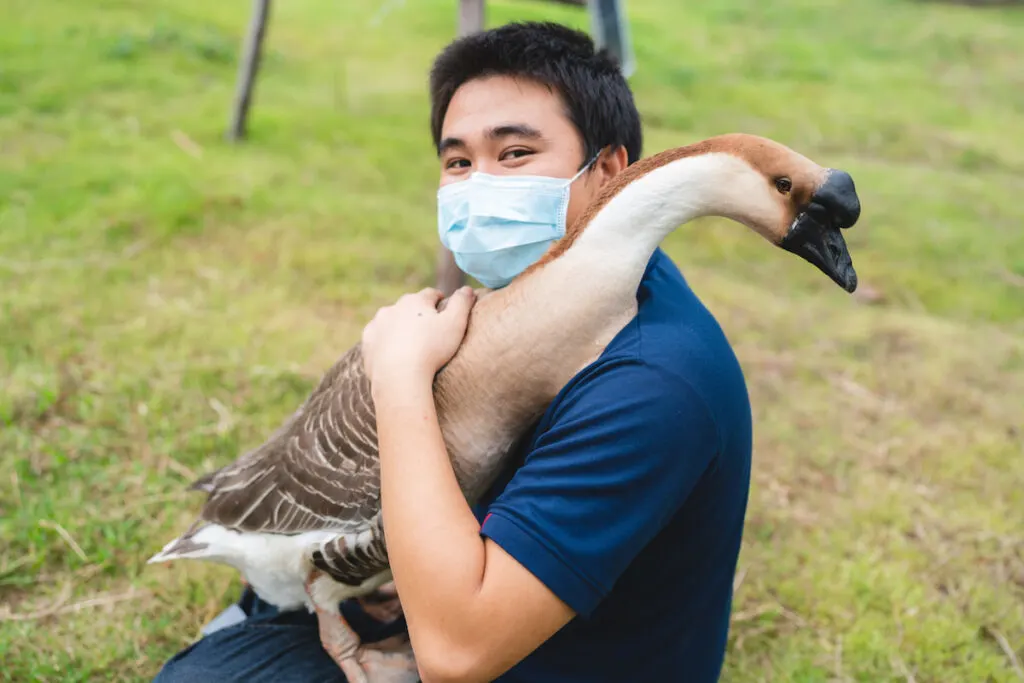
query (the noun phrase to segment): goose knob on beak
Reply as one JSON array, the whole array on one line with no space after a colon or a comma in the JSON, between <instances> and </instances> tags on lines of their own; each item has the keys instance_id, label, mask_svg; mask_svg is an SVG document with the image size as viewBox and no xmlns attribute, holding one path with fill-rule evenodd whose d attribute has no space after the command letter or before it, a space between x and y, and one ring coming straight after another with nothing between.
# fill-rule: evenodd
<instances>
[{"instance_id":1,"label":"goose knob on beak","mask_svg":"<svg viewBox=\"0 0 1024 683\"><path fill-rule=\"evenodd\" d=\"M814 194L804 211L797 215L788 233L779 246L803 258L817 267L848 292L854 292L857 286L857 277L847 245L841 231L854 225L859 218L861 208L853 180L849 174L838 170L831 170L826 180Z\"/></svg>"}]
</instances>

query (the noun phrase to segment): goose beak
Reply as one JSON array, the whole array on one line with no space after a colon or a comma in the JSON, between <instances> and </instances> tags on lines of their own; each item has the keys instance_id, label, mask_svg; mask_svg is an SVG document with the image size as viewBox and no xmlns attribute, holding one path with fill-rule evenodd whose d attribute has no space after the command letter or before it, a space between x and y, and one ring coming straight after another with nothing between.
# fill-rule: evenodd
<instances>
[{"instance_id":1,"label":"goose beak","mask_svg":"<svg viewBox=\"0 0 1024 683\"><path fill-rule=\"evenodd\" d=\"M832 169L827 179L815 193L805 210L798 215L792 224L787 235L778 245L784 249L799 256L817 267L847 292L854 292L857 286L857 277L847 245L841 231L854 225L860 216L860 203L851 177L847 173Z\"/></svg>"}]
</instances>

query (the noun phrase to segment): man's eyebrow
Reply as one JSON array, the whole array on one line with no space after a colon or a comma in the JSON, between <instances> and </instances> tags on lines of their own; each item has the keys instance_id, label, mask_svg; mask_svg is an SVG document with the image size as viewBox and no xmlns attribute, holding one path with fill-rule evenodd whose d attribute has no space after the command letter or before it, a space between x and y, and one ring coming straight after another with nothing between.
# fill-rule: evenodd
<instances>
[{"instance_id":1,"label":"man's eyebrow","mask_svg":"<svg viewBox=\"0 0 1024 683\"><path fill-rule=\"evenodd\" d=\"M494 140L509 137L518 137L530 139L541 139L545 136L538 130L528 124L518 123L512 124L505 124L488 129L485 134L487 138Z\"/></svg>"},{"instance_id":2,"label":"man's eyebrow","mask_svg":"<svg viewBox=\"0 0 1024 683\"><path fill-rule=\"evenodd\" d=\"M454 148L465 148L466 144L462 139L453 137L446 137L439 142L438 149L439 156L447 151Z\"/></svg>"}]
</instances>

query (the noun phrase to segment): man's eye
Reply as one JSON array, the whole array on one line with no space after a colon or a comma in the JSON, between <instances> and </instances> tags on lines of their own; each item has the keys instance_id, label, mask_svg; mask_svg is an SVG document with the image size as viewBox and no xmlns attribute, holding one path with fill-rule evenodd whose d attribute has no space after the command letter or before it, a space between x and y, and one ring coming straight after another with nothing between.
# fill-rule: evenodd
<instances>
[{"instance_id":1,"label":"man's eye","mask_svg":"<svg viewBox=\"0 0 1024 683\"><path fill-rule=\"evenodd\" d=\"M456 158L448 160L445 164L446 169L462 168L466 168L470 166L469 160L461 158Z\"/></svg>"},{"instance_id":2,"label":"man's eye","mask_svg":"<svg viewBox=\"0 0 1024 683\"><path fill-rule=\"evenodd\" d=\"M516 148L508 150L501 156L501 160L510 159L514 159L523 157L534 153L532 150L521 148Z\"/></svg>"}]
</instances>

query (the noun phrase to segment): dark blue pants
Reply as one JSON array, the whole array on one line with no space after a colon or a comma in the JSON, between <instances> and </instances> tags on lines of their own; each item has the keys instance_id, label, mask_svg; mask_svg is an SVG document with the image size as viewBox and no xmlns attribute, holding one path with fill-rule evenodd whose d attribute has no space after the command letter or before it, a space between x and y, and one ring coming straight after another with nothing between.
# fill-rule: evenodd
<instances>
[{"instance_id":1,"label":"dark blue pants","mask_svg":"<svg viewBox=\"0 0 1024 683\"><path fill-rule=\"evenodd\" d=\"M345 683L345 677L321 646L316 616L303 609L282 613L261 600L247 587L238 603L247 616L246 620L207 635L169 660L154 680L155 683ZM405 631L406 627L404 617L384 625L365 613L355 601L346 601L342 606L342 615L365 642L375 642Z\"/></svg>"}]
</instances>

